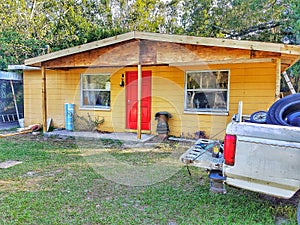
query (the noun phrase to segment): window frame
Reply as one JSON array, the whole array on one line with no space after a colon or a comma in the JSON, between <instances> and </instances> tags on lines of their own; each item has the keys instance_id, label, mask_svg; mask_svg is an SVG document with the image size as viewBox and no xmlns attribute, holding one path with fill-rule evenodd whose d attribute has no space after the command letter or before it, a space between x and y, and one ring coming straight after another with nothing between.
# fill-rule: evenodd
<instances>
[{"instance_id":1,"label":"window frame","mask_svg":"<svg viewBox=\"0 0 300 225\"><path fill-rule=\"evenodd\" d=\"M230 70L228 69L222 69L218 70L189 70L185 71L184 90L184 113L189 114L201 114L220 115L228 115L229 113L229 106L230 86ZM188 91L192 91L207 92L227 91L226 99L227 97L226 105L226 109L223 110L210 108L207 110L203 110L203 108L198 109L194 108L188 108ZM228 72L227 77L228 75L227 82L227 89L217 88L201 88L201 87L193 89L189 88L187 88L188 84L187 80L188 78L188 74L191 73L196 73L194 72L203 73L224 72Z\"/></svg>"},{"instance_id":2,"label":"window frame","mask_svg":"<svg viewBox=\"0 0 300 225\"><path fill-rule=\"evenodd\" d=\"M80 109L91 110L91 109L96 110L104 110L109 111L111 108L111 83L110 78L111 80L111 74L109 73L94 73L96 74L91 73L87 73L85 74L81 74L80 77ZM85 105L84 102L84 91L100 91L98 92L105 91L109 91L109 104L108 106L98 105ZM109 76L109 89L89 88L83 88L83 80L85 76Z\"/></svg>"}]
</instances>

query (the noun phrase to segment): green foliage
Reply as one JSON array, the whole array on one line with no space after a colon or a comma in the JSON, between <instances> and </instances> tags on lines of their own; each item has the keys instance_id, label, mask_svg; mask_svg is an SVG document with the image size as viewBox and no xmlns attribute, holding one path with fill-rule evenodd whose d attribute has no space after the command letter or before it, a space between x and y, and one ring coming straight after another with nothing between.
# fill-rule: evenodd
<instances>
[{"instance_id":1,"label":"green foliage","mask_svg":"<svg viewBox=\"0 0 300 225\"><path fill-rule=\"evenodd\" d=\"M186 10L183 19L183 24L185 24L185 30L190 34L203 36L222 37L240 39L257 40L269 42L282 42L282 38L285 34L286 27L291 23L291 15L299 10L291 0L273 1L275 0L251 0L247 1L241 0L218 0L214 1L208 0L203 1L190 1L185 3Z\"/></svg>"},{"instance_id":2,"label":"green foliage","mask_svg":"<svg viewBox=\"0 0 300 225\"><path fill-rule=\"evenodd\" d=\"M300 12L298 0L193 0L189 1L175 0L151 0L147 1L139 0L128 1L124 0L50 0L46 1L40 0L6 0L0 7L0 15L1 57L0 61L1 69L5 69L7 64L22 63L23 59L45 53L45 44L51 46L51 52L109 37L133 30L177 34L183 34L199 36L254 40L273 42L284 42L295 44L300 43Z\"/></svg>"},{"instance_id":3,"label":"green foliage","mask_svg":"<svg viewBox=\"0 0 300 225\"><path fill-rule=\"evenodd\" d=\"M36 56L44 53L46 48L45 42L41 40L37 40L33 38L27 38L23 33L17 32L13 30L8 29L0 32L0 70L6 70L8 64L23 64L24 59Z\"/></svg>"}]
</instances>

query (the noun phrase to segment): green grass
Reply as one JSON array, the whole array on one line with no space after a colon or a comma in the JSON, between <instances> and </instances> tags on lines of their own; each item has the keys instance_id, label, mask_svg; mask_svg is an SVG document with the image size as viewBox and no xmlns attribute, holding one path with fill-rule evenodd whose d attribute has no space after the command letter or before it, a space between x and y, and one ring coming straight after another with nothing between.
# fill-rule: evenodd
<instances>
[{"instance_id":1,"label":"green grass","mask_svg":"<svg viewBox=\"0 0 300 225\"><path fill-rule=\"evenodd\" d=\"M164 181L144 186L127 186L108 180L95 171L82 155L81 149L77 147L77 143L72 140L65 140L49 139L44 142L42 137L23 136L19 137L0 139L0 161L11 160L19 160L23 163L7 169L0 169L0 224L151 224L263 224L275 224L275 217L285 217L287 224L296 224L295 208L291 205L282 203L278 204L262 198L258 194L228 187L226 196L209 192L209 181L205 171L195 168L190 168L192 175L191 177L184 166L173 175ZM176 145L170 146L165 145L160 148L147 151L138 151L122 150L120 142L105 141L101 148L106 148L110 155L119 160L134 165L144 166L153 164L162 159L166 159Z\"/></svg>"}]
</instances>

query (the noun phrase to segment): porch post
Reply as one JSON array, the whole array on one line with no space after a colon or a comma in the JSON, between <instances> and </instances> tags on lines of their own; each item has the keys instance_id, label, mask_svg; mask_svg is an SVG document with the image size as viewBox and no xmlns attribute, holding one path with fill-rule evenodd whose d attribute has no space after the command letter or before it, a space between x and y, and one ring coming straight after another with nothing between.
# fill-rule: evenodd
<instances>
[{"instance_id":1,"label":"porch post","mask_svg":"<svg viewBox=\"0 0 300 225\"><path fill-rule=\"evenodd\" d=\"M46 70L44 66L41 67L42 83L42 115L43 121L42 120L43 130L44 133L47 132L47 103L46 86Z\"/></svg>"},{"instance_id":2,"label":"porch post","mask_svg":"<svg viewBox=\"0 0 300 225\"><path fill-rule=\"evenodd\" d=\"M281 59L276 59L276 82L275 97L275 101L279 99L280 97L280 88L281 72Z\"/></svg>"},{"instance_id":3,"label":"porch post","mask_svg":"<svg viewBox=\"0 0 300 225\"><path fill-rule=\"evenodd\" d=\"M140 64L138 66L138 108L137 125L137 138L140 139L141 139L141 117L142 119L141 114L141 104L142 88L142 68Z\"/></svg>"}]
</instances>

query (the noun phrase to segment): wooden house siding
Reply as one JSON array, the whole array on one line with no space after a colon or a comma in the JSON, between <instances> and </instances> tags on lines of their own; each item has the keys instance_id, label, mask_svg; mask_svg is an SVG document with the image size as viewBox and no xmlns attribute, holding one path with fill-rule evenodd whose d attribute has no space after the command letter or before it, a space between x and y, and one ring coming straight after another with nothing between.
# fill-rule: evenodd
<instances>
[{"instance_id":1,"label":"wooden house siding","mask_svg":"<svg viewBox=\"0 0 300 225\"><path fill-rule=\"evenodd\" d=\"M23 79L24 97L24 118L25 125L28 125L42 122L42 114L41 99L42 101L41 92L41 88L42 84L41 79L41 72L39 71L27 71L25 72L24 73Z\"/></svg>"},{"instance_id":2,"label":"wooden house siding","mask_svg":"<svg viewBox=\"0 0 300 225\"><path fill-rule=\"evenodd\" d=\"M275 101L275 65L270 63L269 65L264 64L246 65L222 65L222 67L217 65L209 67L197 67L173 68L167 69L167 66L162 73L157 67L157 83L154 78L153 89L153 97L154 104L153 111L168 111L174 116L169 122L171 133L176 136L180 135L187 136L191 136L198 131L205 131L207 135L211 136L219 137L218 134L223 135L226 125L230 120L233 114L237 113L238 101L244 101L244 113L250 114L258 110L266 110ZM230 72L230 97L229 101L230 103L228 116L224 115L212 115L190 114L184 112L184 78L186 70L217 70L219 69L228 69ZM164 83L163 88L161 88L161 83ZM254 77L259 77L256 81ZM259 83L263 81L263 85ZM153 125L155 126L155 120Z\"/></svg>"},{"instance_id":3,"label":"wooden house siding","mask_svg":"<svg viewBox=\"0 0 300 225\"><path fill-rule=\"evenodd\" d=\"M172 117L169 121L170 131L170 135L179 136L190 137L194 136L197 131L204 131L209 137L220 138L224 135L224 130L233 115L238 112L238 101L243 101L243 113L250 114L258 110L266 110L275 101L276 63L254 63L252 64L235 64L195 66L176 67L172 66L162 66L154 67L148 66L142 67L142 70L148 71L152 71L152 86L151 133L156 133L157 122L154 117L156 112L163 111L167 111L171 113ZM65 127L64 114L64 103L75 103L75 111L77 115L87 118L88 113L92 118L99 117L104 117L105 121L101 128L102 131L121 132L125 130L126 121L125 116L126 111L125 102L125 87L119 87L121 75L128 71L137 71L136 67L126 67L122 68L83 69L57 70L47 70L47 100L48 118L52 118L54 127ZM229 107L229 111L228 115L207 115L184 113L184 99L185 71L196 70L221 70L230 70ZM111 73L111 110L93 110L81 109L80 104L80 74L97 74L100 73ZM39 71L25 71L24 81L25 107L24 111L27 125L34 123L41 122L42 118L41 103L41 76Z\"/></svg>"}]
</instances>

